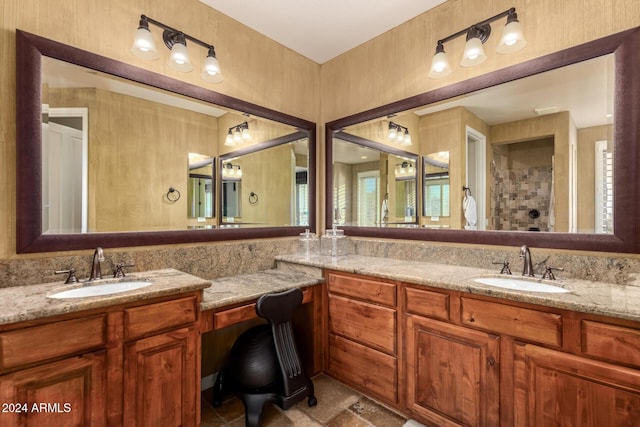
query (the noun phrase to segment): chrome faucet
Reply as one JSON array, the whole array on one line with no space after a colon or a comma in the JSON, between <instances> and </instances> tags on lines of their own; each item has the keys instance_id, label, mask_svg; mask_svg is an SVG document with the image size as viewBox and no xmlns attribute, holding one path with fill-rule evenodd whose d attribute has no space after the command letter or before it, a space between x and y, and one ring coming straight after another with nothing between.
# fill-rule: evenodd
<instances>
[{"instance_id":1,"label":"chrome faucet","mask_svg":"<svg viewBox=\"0 0 640 427\"><path fill-rule=\"evenodd\" d=\"M106 260L103 253L103 249L101 247L97 247L95 251L93 256L92 267L89 281L90 280L102 279L101 271L101 267L100 263Z\"/></svg>"},{"instance_id":2,"label":"chrome faucet","mask_svg":"<svg viewBox=\"0 0 640 427\"><path fill-rule=\"evenodd\" d=\"M520 258L523 258L524 262L522 275L525 276L534 277L534 273L532 263L531 254L529 249L527 245L523 245L520 250Z\"/></svg>"}]
</instances>

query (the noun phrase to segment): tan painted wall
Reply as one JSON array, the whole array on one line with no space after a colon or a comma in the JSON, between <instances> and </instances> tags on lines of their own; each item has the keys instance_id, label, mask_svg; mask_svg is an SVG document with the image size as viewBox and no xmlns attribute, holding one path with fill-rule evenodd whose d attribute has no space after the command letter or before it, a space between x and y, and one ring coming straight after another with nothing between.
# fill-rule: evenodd
<instances>
[{"instance_id":1,"label":"tan painted wall","mask_svg":"<svg viewBox=\"0 0 640 427\"><path fill-rule=\"evenodd\" d=\"M595 156L595 147L594 145L596 141L607 140L611 147L613 142L613 126L609 125L585 128L578 130L577 158L578 165L577 166L579 178L577 181L577 188L578 196L577 200L578 206L577 219L579 232L594 232L595 228L595 172L594 168Z\"/></svg>"},{"instance_id":2,"label":"tan painted wall","mask_svg":"<svg viewBox=\"0 0 640 427\"><path fill-rule=\"evenodd\" d=\"M91 232L148 231L175 229L184 230L189 222L187 216L187 165L189 152L204 153L213 157L217 155L216 138L217 120L212 117L99 89L51 89L48 94L51 107L72 107L85 106L89 108L89 180L88 227ZM165 197L170 187L177 189L182 196L175 202L171 202Z\"/></svg>"}]
</instances>

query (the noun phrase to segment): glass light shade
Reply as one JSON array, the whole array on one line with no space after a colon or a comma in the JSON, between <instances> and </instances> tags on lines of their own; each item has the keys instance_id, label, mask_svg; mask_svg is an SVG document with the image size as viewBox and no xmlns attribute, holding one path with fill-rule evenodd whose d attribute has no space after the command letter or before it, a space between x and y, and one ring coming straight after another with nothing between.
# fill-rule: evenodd
<instances>
[{"instance_id":1,"label":"glass light shade","mask_svg":"<svg viewBox=\"0 0 640 427\"><path fill-rule=\"evenodd\" d=\"M248 128L243 128L242 133L242 138L245 140L249 140L251 137L250 133Z\"/></svg>"},{"instance_id":2,"label":"glass light shade","mask_svg":"<svg viewBox=\"0 0 640 427\"><path fill-rule=\"evenodd\" d=\"M242 139L242 135L241 131L237 128L236 127L233 138L236 143L240 142Z\"/></svg>"},{"instance_id":3,"label":"glass light shade","mask_svg":"<svg viewBox=\"0 0 640 427\"><path fill-rule=\"evenodd\" d=\"M201 78L206 81L212 83L221 83L223 80L222 72L221 74L220 69L219 63L215 56L209 54L205 59L201 74Z\"/></svg>"},{"instance_id":4,"label":"glass light shade","mask_svg":"<svg viewBox=\"0 0 640 427\"><path fill-rule=\"evenodd\" d=\"M158 52L149 29L141 26L137 29L133 44L130 50L132 54L140 58L150 60L154 60L159 58Z\"/></svg>"},{"instance_id":5,"label":"glass light shade","mask_svg":"<svg viewBox=\"0 0 640 427\"><path fill-rule=\"evenodd\" d=\"M451 73L451 68L447 57L445 51L436 52L436 53L433 57L430 71L427 77L434 78L439 78L447 76Z\"/></svg>"},{"instance_id":6,"label":"glass light shade","mask_svg":"<svg viewBox=\"0 0 640 427\"><path fill-rule=\"evenodd\" d=\"M225 142L225 146L234 146L235 144L233 136L230 130L226 137Z\"/></svg>"},{"instance_id":7,"label":"glass light shade","mask_svg":"<svg viewBox=\"0 0 640 427\"><path fill-rule=\"evenodd\" d=\"M516 20L507 23L503 29L503 33L498 46L496 52L500 54L506 54L518 51L525 47L527 43L523 34L520 22Z\"/></svg>"},{"instance_id":8,"label":"glass light shade","mask_svg":"<svg viewBox=\"0 0 640 427\"><path fill-rule=\"evenodd\" d=\"M468 67L478 65L486 60L486 55L483 48L482 41L477 37L473 37L467 41L465 47L462 59L460 65L464 67Z\"/></svg>"},{"instance_id":9,"label":"glass light shade","mask_svg":"<svg viewBox=\"0 0 640 427\"><path fill-rule=\"evenodd\" d=\"M177 71L184 72L189 72L193 70L193 67L189 58L187 50L186 45L176 42L171 49L171 55L168 63L169 67Z\"/></svg>"},{"instance_id":10,"label":"glass light shade","mask_svg":"<svg viewBox=\"0 0 640 427\"><path fill-rule=\"evenodd\" d=\"M389 126L388 133L388 139L393 140L395 140L397 136L397 131L395 127L393 126Z\"/></svg>"},{"instance_id":11,"label":"glass light shade","mask_svg":"<svg viewBox=\"0 0 640 427\"><path fill-rule=\"evenodd\" d=\"M408 132L409 131L405 131L402 143L403 146L408 146L412 145L412 143L410 135Z\"/></svg>"}]
</instances>

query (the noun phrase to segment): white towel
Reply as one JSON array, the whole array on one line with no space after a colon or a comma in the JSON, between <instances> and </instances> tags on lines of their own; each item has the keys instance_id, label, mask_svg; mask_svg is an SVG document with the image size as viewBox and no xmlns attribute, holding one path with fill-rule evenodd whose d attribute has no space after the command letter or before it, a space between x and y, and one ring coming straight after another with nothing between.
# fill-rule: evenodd
<instances>
[{"instance_id":1,"label":"white towel","mask_svg":"<svg viewBox=\"0 0 640 427\"><path fill-rule=\"evenodd\" d=\"M388 207L388 203L387 199L384 199L382 203L381 210L381 222L382 224L386 224L388 221L388 216L389 212Z\"/></svg>"},{"instance_id":2,"label":"white towel","mask_svg":"<svg viewBox=\"0 0 640 427\"><path fill-rule=\"evenodd\" d=\"M474 198L469 194L464 197L462 206L464 214L466 221L465 229L469 230L473 230L477 229L477 211L476 202Z\"/></svg>"}]
</instances>

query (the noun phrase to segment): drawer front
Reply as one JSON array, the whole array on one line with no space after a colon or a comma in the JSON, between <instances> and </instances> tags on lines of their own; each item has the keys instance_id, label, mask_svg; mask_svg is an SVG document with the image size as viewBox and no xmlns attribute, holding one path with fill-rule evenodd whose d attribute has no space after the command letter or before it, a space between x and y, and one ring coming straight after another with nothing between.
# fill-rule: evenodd
<instances>
[{"instance_id":1,"label":"drawer front","mask_svg":"<svg viewBox=\"0 0 640 427\"><path fill-rule=\"evenodd\" d=\"M214 327L216 330L242 322L254 319L258 317L256 311L256 303L246 305L215 313L214 314Z\"/></svg>"},{"instance_id":2,"label":"drawer front","mask_svg":"<svg viewBox=\"0 0 640 427\"><path fill-rule=\"evenodd\" d=\"M392 354L396 354L396 342L395 338L396 324L396 311L391 309L334 295L329 295L329 328L330 332L338 334L386 352Z\"/></svg>"},{"instance_id":3,"label":"drawer front","mask_svg":"<svg viewBox=\"0 0 640 427\"><path fill-rule=\"evenodd\" d=\"M329 292L337 293L348 296L367 301L394 307L396 306L396 285L388 283L356 277L346 276L330 273L328 286Z\"/></svg>"},{"instance_id":4,"label":"drawer front","mask_svg":"<svg viewBox=\"0 0 640 427\"><path fill-rule=\"evenodd\" d=\"M187 325L196 321L198 308L196 296L185 298L126 309L124 311L125 333L125 339L131 339L159 331L176 328Z\"/></svg>"},{"instance_id":5,"label":"drawer front","mask_svg":"<svg viewBox=\"0 0 640 427\"><path fill-rule=\"evenodd\" d=\"M625 327L590 321L582 320L581 325L582 336L581 343L581 349L584 354L600 358L617 363L640 366L640 330Z\"/></svg>"},{"instance_id":6,"label":"drawer front","mask_svg":"<svg viewBox=\"0 0 640 427\"><path fill-rule=\"evenodd\" d=\"M545 312L529 309L466 298L462 297L462 303L461 322L466 325L508 335L525 340L559 347L562 346L562 316L558 314Z\"/></svg>"},{"instance_id":7,"label":"drawer front","mask_svg":"<svg viewBox=\"0 0 640 427\"><path fill-rule=\"evenodd\" d=\"M450 299L449 295L437 292L416 289L407 287L405 290L405 303L406 309L409 313L416 314L441 320L449 320L449 315Z\"/></svg>"},{"instance_id":8,"label":"drawer front","mask_svg":"<svg viewBox=\"0 0 640 427\"><path fill-rule=\"evenodd\" d=\"M397 359L393 357L349 340L329 334L329 370L331 374L366 393L370 393L393 403L397 402Z\"/></svg>"},{"instance_id":9,"label":"drawer front","mask_svg":"<svg viewBox=\"0 0 640 427\"><path fill-rule=\"evenodd\" d=\"M0 333L0 370L21 366L61 356L79 353L83 351L90 350L105 346L107 342L107 316L105 314L96 316L52 323L18 330Z\"/></svg>"}]
</instances>

